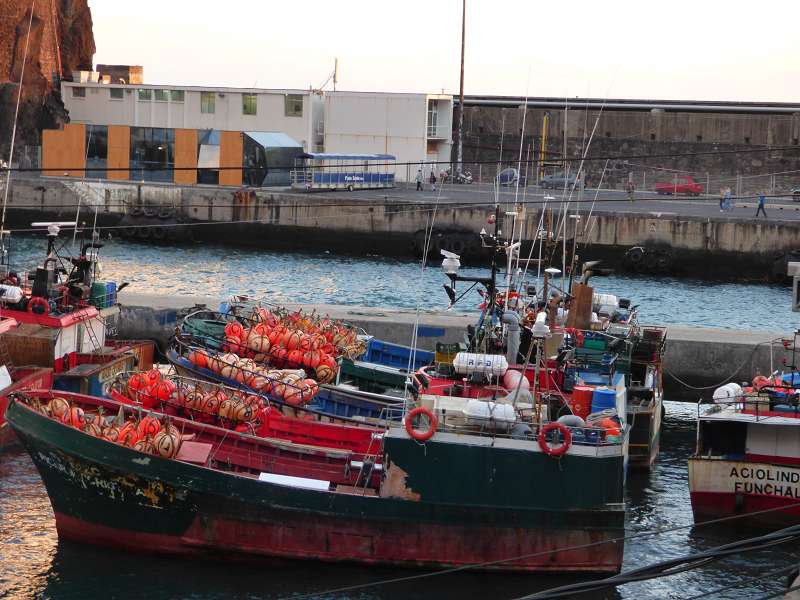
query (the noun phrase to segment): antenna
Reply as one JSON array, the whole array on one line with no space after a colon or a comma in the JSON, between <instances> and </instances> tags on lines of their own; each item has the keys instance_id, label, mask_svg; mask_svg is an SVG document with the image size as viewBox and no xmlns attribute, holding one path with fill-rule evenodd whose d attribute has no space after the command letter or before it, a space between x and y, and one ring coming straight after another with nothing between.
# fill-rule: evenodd
<instances>
[{"instance_id":1,"label":"antenna","mask_svg":"<svg viewBox=\"0 0 800 600\"><path fill-rule=\"evenodd\" d=\"M338 81L338 58L335 58L333 77L333 90L335 93L337 85Z\"/></svg>"}]
</instances>

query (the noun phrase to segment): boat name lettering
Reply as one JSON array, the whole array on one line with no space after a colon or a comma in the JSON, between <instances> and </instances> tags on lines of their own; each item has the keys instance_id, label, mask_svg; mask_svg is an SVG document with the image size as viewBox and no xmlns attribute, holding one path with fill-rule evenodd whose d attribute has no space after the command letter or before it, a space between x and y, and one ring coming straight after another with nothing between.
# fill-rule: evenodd
<instances>
[{"instance_id":1,"label":"boat name lettering","mask_svg":"<svg viewBox=\"0 0 800 600\"><path fill-rule=\"evenodd\" d=\"M364 177L363 176L351 175L346 175L345 177L345 181L358 181L362 182L364 181Z\"/></svg>"},{"instance_id":2,"label":"boat name lettering","mask_svg":"<svg viewBox=\"0 0 800 600\"><path fill-rule=\"evenodd\" d=\"M101 382L106 382L113 379L118 375L126 371L129 365L128 361L118 361L116 359L113 363L101 370L98 376L98 380Z\"/></svg>"},{"instance_id":3,"label":"boat name lettering","mask_svg":"<svg viewBox=\"0 0 800 600\"><path fill-rule=\"evenodd\" d=\"M729 477L736 480L734 484L734 492L739 493L769 495L800 499L800 471L783 469L772 467L762 467L732 466Z\"/></svg>"}]
</instances>

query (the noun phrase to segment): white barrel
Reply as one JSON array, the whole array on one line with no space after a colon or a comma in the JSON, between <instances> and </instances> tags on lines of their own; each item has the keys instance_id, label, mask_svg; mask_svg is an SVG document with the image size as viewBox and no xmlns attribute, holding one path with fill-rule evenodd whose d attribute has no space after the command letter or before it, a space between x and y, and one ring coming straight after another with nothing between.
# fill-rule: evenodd
<instances>
[{"instance_id":1,"label":"white barrel","mask_svg":"<svg viewBox=\"0 0 800 600\"><path fill-rule=\"evenodd\" d=\"M18 303L23 297L23 292L21 288L17 286L8 285L4 284L0 284L0 302L10 304Z\"/></svg>"},{"instance_id":2,"label":"white barrel","mask_svg":"<svg viewBox=\"0 0 800 600\"><path fill-rule=\"evenodd\" d=\"M458 352L453 361L453 365L456 372L460 374L468 374L477 373L497 377L504 375L508 369L508 363L505 356L490 354Z\"/></svg>"},{"instance_id":3,"label":"white barrel","mask_svg":"<svg viewBox=\"0 0 800 600\"><path fill-rule=\"evenodd\" d=\"M716 403L726 403L735 401L743 396L743 391L740 385L732 382L724 385L716 389L713 394L713 401Z\"/></svg>"},{"instance_id":4,"label":"white barrel","mask_svg":"<svg viewBox=\"0 0 800 600\"><path fill-rule=\"evenodd\" d=\"M512 392L516 390L519 384L520 390L529 390L530 384L526 377L519 371L515 370L508 370L503 376L503 387Z\"/></svg>"}]
</instances>

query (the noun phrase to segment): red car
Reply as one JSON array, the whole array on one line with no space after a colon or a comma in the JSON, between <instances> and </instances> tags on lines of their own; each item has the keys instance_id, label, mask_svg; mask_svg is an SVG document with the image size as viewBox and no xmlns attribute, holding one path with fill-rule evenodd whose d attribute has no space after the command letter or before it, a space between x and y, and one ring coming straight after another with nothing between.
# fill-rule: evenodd
<instances>
[{"instance_id":1,"label":"red car","mask_svg":"<svg viewBox=\"0 0 800 600\"><path fill-rule=\"evenodd\" d=\"M703 186L695 181L692 176L676 176L669 180L657 182L655 185L655 191L659 194L684 194L698 196L704 191Z\"/></svg>"}]
</instances>

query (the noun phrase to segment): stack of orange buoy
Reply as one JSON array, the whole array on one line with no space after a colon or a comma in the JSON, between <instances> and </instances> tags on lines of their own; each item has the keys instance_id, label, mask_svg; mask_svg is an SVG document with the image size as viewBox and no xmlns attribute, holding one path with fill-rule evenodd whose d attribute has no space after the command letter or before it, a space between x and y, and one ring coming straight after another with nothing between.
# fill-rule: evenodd
<instances>
[{"instance_id":1,"label":"stack of orange buoy","mask_svg":"<svg viewBox=\"0 0 800 600\"><path fill-rule=\"evenodd\" d=\"M178 453L182 439L179 431L167 420L161 420L150 414L138 419L134 417L125 420L122 411L111 421L102 415L102 408L96 414L88 413L78 406L71 405L69 401L62 397L54 397L47 403L41 406L40 411L49 417L80 430L90 435L146 453L173 459Z\"/></svg>"},{"instance_id":2,"label":"stack of orange buoy","mask_svg":"<svg viewBox=\"0 0 800 600\"><path fill-rule=\"evenodd\" d=\"M360 338L356 329L340 321L325 317L321 318L313 314L309 315L300 310L292 312L279 311L284 314L277 314L262 307L253 310L252 319L255 321L265 325L270 329L280 327L295 330L310 336L322 336L331 347L323 348L326 352L334 356L343 356L349 359L353 359L361 355L366 351L367 345L365 340Z\"/></svg>"},{"instance_id":3,"label":"stack of orange buoy","mask_svg":"<svg viewBox=\"0 0 800 600\"><path fill-rule=\"evenodd\" d=\"M256 391L271 395L294 405L305 405L317 394L319 387L317 381L306 376L306 372L301 369L275 369L259 364L253 359L243 358L233 353L218 354L202 349L196 348L189 352L186 358L196 366L208 369L226 378L239 382Z\"/></svg>"},{"instance_id":4,"label":"stack of orange buoy","mask_svg":"<svg viewBox=\"0 0 800 600\"><path fill-rule=\"evenodd\" d=\"M225 340L223 346L226 355L249 360L253 363L268 363L276 367L304 367L314 372L316 380L322 383L329 383L334 380L338 369L336 358L336 347L321 334L305 333L298 329L293 329L281 324L271 326L262 321L251 328L245 329L239 322L231 322L225 328ZM231 365L232 371L236 370L235 365Z\"/></svg>"}]
</instances>

